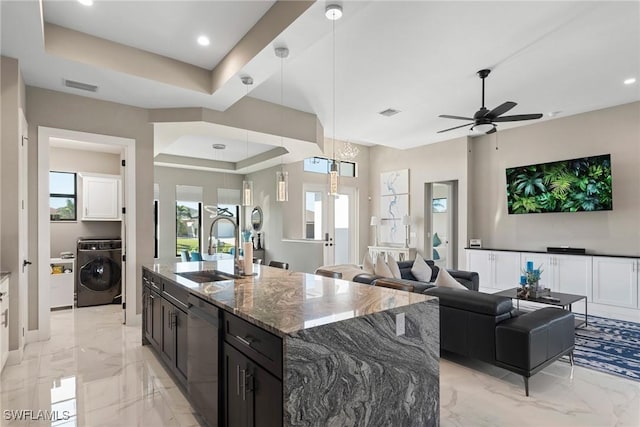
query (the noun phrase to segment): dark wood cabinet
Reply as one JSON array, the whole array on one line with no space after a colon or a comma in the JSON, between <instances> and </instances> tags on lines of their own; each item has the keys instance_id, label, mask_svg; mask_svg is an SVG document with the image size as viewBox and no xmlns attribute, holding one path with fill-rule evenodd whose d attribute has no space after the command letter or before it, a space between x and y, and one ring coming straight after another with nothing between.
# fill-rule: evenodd
<instances>
[{"instance_id":1,"label":"dark wood cabinet","mask_svg":"<svg viewBox=\"0 0 640 427\"><path fill-rule=\"evenodd\" d=\"M188 293L186 289L143 268L143 335L157 352L164 365L189 392L191 402L210 426L224 425L230 427L270 427L281 426L283 421L282 376L282 342L281 338Z\"/></svg>"},{"instance_id":2,"label":"dark wood cabinet","mask_svg":"<svg viewBox=\"0 0 640 427\"><path fill-rule=\"evenodd\" d=\"M229 344L225 342L224 349L225 397L226 427L274 427L282 425L282 382L277 378Z\"/></svg>"},{"instance_id":3,"label":"dark wood cabinet","mask_svg":"<svg viewBox=\"0 0 640 427\"><path fill-rule=\"evenodd\" d=\"M161 354L166 363L173 371L180 381L186 385L187 377L187 314L168 301L161 299L162 325L162 331Z\"/></svg>"}]
</instances>

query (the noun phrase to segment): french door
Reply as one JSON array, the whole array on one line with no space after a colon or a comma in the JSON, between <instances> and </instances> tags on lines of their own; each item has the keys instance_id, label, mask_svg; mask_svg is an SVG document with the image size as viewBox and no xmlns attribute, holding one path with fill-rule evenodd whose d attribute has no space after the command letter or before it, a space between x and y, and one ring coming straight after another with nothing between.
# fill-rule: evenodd
<instances>
[{"instance_id":1,"label":"french door","mask_svg":"<svg viewBox=\"0 0 640 427\"><path fill-rule=\"evenodd\" d=\"M303 238L323 241L323 265L350 264L357 264L357 228L356 224L357 212L357 190L352 187L340 187L338 197L328 196L326 185L308 184L304 186Z\"/></svg>"}]
</instances>

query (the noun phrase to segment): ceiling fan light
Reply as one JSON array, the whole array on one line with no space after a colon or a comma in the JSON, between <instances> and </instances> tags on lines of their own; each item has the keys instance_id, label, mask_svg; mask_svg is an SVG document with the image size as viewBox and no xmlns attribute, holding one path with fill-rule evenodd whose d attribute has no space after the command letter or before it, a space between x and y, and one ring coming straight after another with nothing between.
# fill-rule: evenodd
<instances>
[{"instance_id":1,"label":"ceiling fan light","mask_svg":"<svg viewBox=\"0 0 640 427\"><path fill-rule=\"evenodd\" d=\"M495 125L492 123L484 123L486 124L482 124L474 125L470 130L475 131L479 133L486 133L494 129Z\"/></svg>"}]
</instances>

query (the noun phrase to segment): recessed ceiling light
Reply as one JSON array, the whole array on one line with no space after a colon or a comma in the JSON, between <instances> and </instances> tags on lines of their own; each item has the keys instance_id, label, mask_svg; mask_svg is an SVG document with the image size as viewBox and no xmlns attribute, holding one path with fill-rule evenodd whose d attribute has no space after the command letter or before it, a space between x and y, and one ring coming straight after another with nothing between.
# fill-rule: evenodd
<instances>
[{"instance_id":1,"label":"recessed ceiling light","mask_svg":"<svg viewBox=\"0 0 640 427\"><path fill-rule=\"evenodd\" d=\"M636 82L636 78L629 78L623 81L625 82L622 82L626 85L630 85Z\"/></svg>"},{"instance_id":2,"label":"recessed ceiling light","mask_svg":"<svg viewBox=\"0 0 640 427\"><path fill-rule=\"evenodd\" d=\"M93 4L93 0L78 0L79 3L86 6L92 6Z\"/></svg>"},{"instance_id":3,"label":"recessed ceiling light","mask_svg":"<svg viewBox=\"0 0 640 427\"><path fill-rule=\"evenodd\" d=\"M553 111L546 114L550 117L554 117L560 114L563 111Z\"/></svg>"},{"instance_id":4,"label":"recessed ceiling light","mask_svg":"<svg viewBox=\"0 0 640 427\"><path fill-rule=\"evenodd\" d=\"M341 18L343 14L342 7L339 5L335 4L331 4L326 7L325 13L326 17L330 20L337 20Z\"/></svg>"},{"instance_id":5,"label":"recessed ceiling light","mask_svg":"<svg viewBox=\"0 0 640 427\"><path fill-rule=\"evenodd\" d=\"M210 44L210 40L207 36L203 35L202 35L197 38L197 40L198 44L202 46L207 46Z\"/></svg>"},{"instance_id":6,"label":"recessed ceiling light","mask_svg":"<svg viewBox=\"0 0 640 427\"><path fill-rule=\"evenodd\" d=\"M226 148L226 144L216 143L212 145L212 148L216 150L224 150Z\"/></svg>"}]
</instances>

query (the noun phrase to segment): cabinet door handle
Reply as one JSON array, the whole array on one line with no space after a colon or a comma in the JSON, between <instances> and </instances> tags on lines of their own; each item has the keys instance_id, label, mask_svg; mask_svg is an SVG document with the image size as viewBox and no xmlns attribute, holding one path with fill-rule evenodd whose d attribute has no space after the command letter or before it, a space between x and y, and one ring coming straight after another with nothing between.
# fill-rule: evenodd
<instances>
[{"instance_id":1,"label":"cabinet door handle","mask_svg":"<svg viewBox=\"0 0 640 427\"><path fill-rule=\"evenodd\" d=\"M242 394L242 400L245 401L246 399L246 370L242 369L240 371L241 378Z\"/></svg>"},{"instance_id":2,"label":"cabinet door handle","mask_svg":"<svg viewBox=\"0 0 640 427\"><path fill-rule=\"evenodd\" d=\"M241 395L240 394L240 369L239 365L236 365L236 370L237 388L237 396Z\"/></svg>"}]
</instances>

